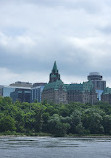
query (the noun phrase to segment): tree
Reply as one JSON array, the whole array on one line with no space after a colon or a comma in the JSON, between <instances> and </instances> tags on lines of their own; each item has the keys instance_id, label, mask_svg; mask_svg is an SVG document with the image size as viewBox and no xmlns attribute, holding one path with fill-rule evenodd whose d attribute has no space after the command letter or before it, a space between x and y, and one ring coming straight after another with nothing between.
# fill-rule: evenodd
<instances>
[{"instance_id":1,"label":"tree","mask_svg":"<svg viewBox=\"0 0 111 158\"><path fill-rule=\"evenodd\" d=\"M70 118L71 118L71 122L70 123L71 127L70 132L74 134L77 134L82 133L81 129L83 129L82 123L81 120L81 116L82 114L80 113L82 112L77 109L75 109L71 115ZM81 128L80 129L80 127L81 127ZM79 132L79 130L80 130L80 131Z\"/></svg>"},{"instance_id":2,"label":"tree","mask_svg":"<svg viewBox=\"0 0 111 158\"><path fill-rule=\"evenodd\" d=\"M55 136L64 136L67 132L70 127L71 126L67 123L62 123L59 115L57 114L55 114L49 119L48 124L48 128L49 132Z\"/></svg>"},{"instance_id":3,"label":"tree","mask_svg":"<svg viewBox=\"0 0 111 158\"><path fill-rule=\"evenodd\" d=\"M103 118L103 123L105 134L111 134L111 115L105 115Z\"/></svg>"},{"instance_id":4,"label":"tree","mask_svg":"<svg viewBox=\"0 0 111 158\"><path fill-rule=\"evenodd\" d=\"M46 109L44 105L37 103L36 103L34 111L35 115L34 113L34 128L36 132L38 132L42 131L43 119L43 114L45 110Z\"/></svg>"},{"instance_id":5,"label":"tree","mask_svg":"<svg viewBox=\"0 0 111 158\"><path fill-rule=\"evenodd\" d=\"M85 132L85 130L82 124L82 122L80 122L76 127L76 133L80 135L83 135Z\"/></svg>"},{"instance_id":6,"label":"tree","mask_svg":"<svg viewBox=\"0 0 111 158\"><path fill-rule=\"evenodd\" d=\"M16 129L15 124L15 120L10 116L3 116L0 120L0 132L13 131L17 130Z\"/></svg>"},{"instance_id":7,"label":"tree","mask_svg":"<svg viewBox=\"0 0 111 158\"><path fill-rule=\"evenodd\" d=\"M102 116L103 112L101 110L93 108L88 108L90 109L86 109L83 116L83 124L86 129L90 131L91 134L100 134L104 133L104 128L102 124L103 117Z\"/></svg>"},{"instance_id":8,"label":"tree","mask_svg":"<svg viewBox=\"0 0 111 158\"><path fill-rule=\"evenodd\" d=\"M69 114L69 110L65 105L61 105L61 107L59 109L59 114L63 116L64 117L68 116Z\"/></svg>"},{"instance_id":9,"label":"tree","mask_svg":"<svg viewBox=\"0 0 111 158\"><path fill-rule=\"evenodd\" d=\"M42 116L43 121L42 128L43 133L44 132L48 132L48 121L50 117L49 113L48 112L44 112Z\"/></svg>"}]
</instances>

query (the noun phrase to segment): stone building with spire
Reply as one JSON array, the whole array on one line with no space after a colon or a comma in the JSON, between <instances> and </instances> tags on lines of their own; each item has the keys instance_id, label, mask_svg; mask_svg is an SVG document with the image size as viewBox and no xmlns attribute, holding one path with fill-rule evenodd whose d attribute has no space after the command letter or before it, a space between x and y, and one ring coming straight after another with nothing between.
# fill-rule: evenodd
<instances>
[{"instance_id":1,"label":"stone building with spire","mask_svg":"<svg viewBox=\"0 0 111 158\"><path fill-rule=\"evenodd\" d=\"M66 104L68 103L67 100L67 90L65 85L60 78L60 75L57 68L56 62L55 60L54 65L52 71L50 74L49 81L49 83L45 85L44 89L42 93L42 101L47 101L49 103L54 103L58 104L62 103Z\"/></svg>"},{"instance_id":2,"label":"stone building with spire","mask_svg":"<svg viewBox=\"0 0 111 158\"><path fill-rule=\"evenodd\" d=\"M60 78L60 75L57 68L56 62L55 60L54 65L52 71L50 74L49 79L49 83L45 85L45 86L42 93L42 101L47 101L49 103L53 103L58 104L62 103L65 104L73 102L89 103L92 104L96 103L98 101L97 99L97 95L94 90L92 81L84 82L81 84L64 84Z\"/></svg>"}]
</instances>

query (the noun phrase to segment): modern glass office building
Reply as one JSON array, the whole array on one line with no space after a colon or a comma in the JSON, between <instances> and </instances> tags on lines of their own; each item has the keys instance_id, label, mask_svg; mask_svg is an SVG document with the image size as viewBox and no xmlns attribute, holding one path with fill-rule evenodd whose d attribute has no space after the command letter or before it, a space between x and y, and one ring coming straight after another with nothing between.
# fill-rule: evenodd
<instances>
[{"instance_id":1,"label":"modern glass office building","mask_svg":"<svg viewBox=\"0 0 111 158\"><path fill-rule=\"evenodd\" d=\"M13 102L14 102L18 100L21 102L26 102L30 103L35 101L40 102L41 102L41 95L43 90L46 83L34 83L32 87L31 83L30 85L25 83L26 82L17 82L14 84L9 85L11 86L2 86L1 91L1 95L4 97L11 97ZM23 87L19 87L22 85L23 85Z\"/></svg>"},{"instance_id":2,"label":"modern glass office building","mask_svg":"<svg viewBox=\"0 0 111 158\"><path fill-rule=\"evenodd\" d=\"M10 96L12 99L14 103L17 99L18 100L21 102L26 102L30 103L31 101L31 89L24 88L26 89L22 88L16 88L15 91L10 93Z\"/></svg>"},{"instance_id":3,"label":"modern glass office building","mask_svg":"<svg viewBox=\"0 0 111 158\"><path fill-rule=\"evenodd\" d=\"M32 102L37 101L37 102L41 102L41 95L44 88L44 86L36 86L38 87L33 87L32 90Z\"/></svg>"},{"instance_id":4,"label":"modern glass office building","mask_svg":"<svg viewBox=\"0 0 111 158\"><path fill-rule=\"evenodd\" d=\"M3 95L2 93L3 97L11 97L10 94L15 91L15 87L5 86L2 88L2 91Z\"/></svg>"},{"instance_id":5,"label":"modern glass office building","mask_svg":"<svg viewBox=\"0 0 111 158\"><path fill-rule=\"evenodd\" d=\"M13 102L17 101L18 100L22 102L29 102L30 104L31 100L31 88L27 88L21 87L17 88L19 87L5 86L2 88L2 96L5 97L11 97Z\"/></svg>"}]
</instances>

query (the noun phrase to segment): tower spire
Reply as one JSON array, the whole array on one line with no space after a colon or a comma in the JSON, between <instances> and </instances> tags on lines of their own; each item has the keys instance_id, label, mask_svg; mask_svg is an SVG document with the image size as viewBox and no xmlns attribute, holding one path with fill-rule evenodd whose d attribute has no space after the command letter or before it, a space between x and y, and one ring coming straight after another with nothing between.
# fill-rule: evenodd
<instances>
[{"instance_id":1,"label":"tower spire","mask_svg":"<svg viewBox=\"0 0 111 158\"><path fill-rule=\"evenodd\" d=\"M58 72L57 67L56 61L55 60L52 71L53 73L57 73Z\"/></svg>"},{"instance_id":2,"label":"tower spire","mask_svg":"<svg viewBox=\"0 0 111 158\"><path fill-rule=\"evenodd\" d=\"M60 73L59 75L56 62L55 60L52 71L50 74L50 78L49 82L57 82L55 81L60 80Z\"/></svg>"}]
</instances>

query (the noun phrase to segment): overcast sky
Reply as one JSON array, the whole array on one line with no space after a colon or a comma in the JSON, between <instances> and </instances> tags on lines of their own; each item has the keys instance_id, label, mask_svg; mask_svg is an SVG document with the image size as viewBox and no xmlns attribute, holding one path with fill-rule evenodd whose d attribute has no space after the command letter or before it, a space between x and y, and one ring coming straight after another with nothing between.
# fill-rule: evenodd
<instances>
[{"instance_id":1,"label":"overcast sky","mask_svg":"<svg viewBox=\"0 0 111 158\"><path fill-rule=\"evenodd\" d=\"M0 0L0 84L7 85L16 81L39 82L48 82L49 78L49 74L52 69L54 61L56 60L59 71L61 75L61 78L64 83L79 83L87 80L87 75L91 72L100 72L101 75L103 75L103 79L107 81L107 86L111 86L111 0Z\"/></svg>"}]
</instances>

